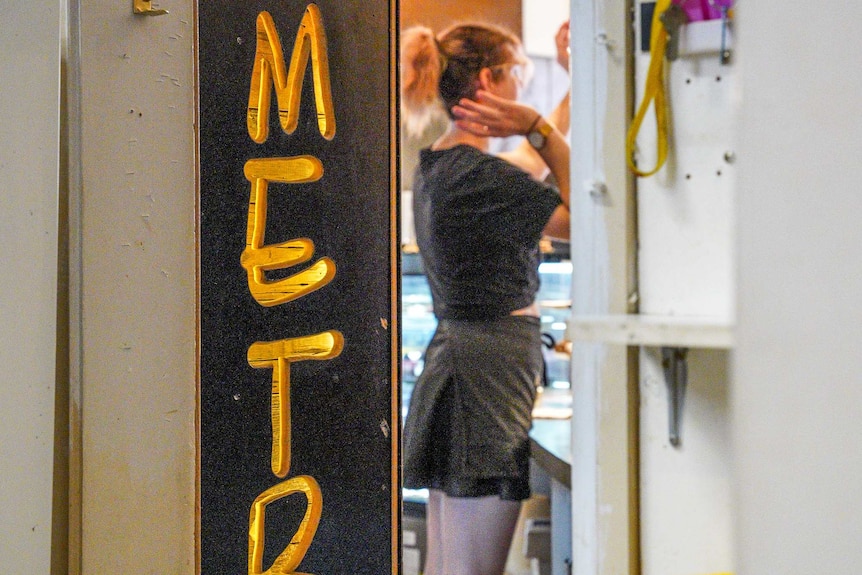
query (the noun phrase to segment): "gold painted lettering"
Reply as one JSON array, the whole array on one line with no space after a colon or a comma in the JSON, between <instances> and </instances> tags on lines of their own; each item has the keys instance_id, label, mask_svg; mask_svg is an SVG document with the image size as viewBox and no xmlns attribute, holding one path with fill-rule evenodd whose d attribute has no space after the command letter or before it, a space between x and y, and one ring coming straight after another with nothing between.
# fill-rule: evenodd
<instances>
[{"instance_id":1,"label":"gold painted lettering","mask_svg":"<svg viewBox=\"0 0 862 575\"><path fill-rule=\"evenodd\" d=\"M304 557L316 532L322 512L322 494L319 486L312 476L297 476L267 489L256 498L251 508L249 526L248 575L287 575L296 574L296 569ZM270 568L265 571L262 570L263 555L265 538L265 512L268 504L295 493L303 493L307 500L306 511L297 531L286 548L275 560Z\"/></svg>"},{"instance_id":2,"label":"gold painted lettering","mask_svg":"<svg viewBox=\"0 0 862 575\"><path fill-rule=\"evenodd\" d=\"M290 363L308 360L326 360L339 356L343 347L343 335L336 331L330 330L319 334L269 342L254 342L247 351L248 363L255 368L269 368L273 369L272 380L271 405L272 439L271 467L274 474L282 479L287 475L290 465Z\"/></svg>"},{"instance_id":3,"label":"gold painted lettering","mask_svg":"<svg viewBox=\"0 0 862 575\"><path fill-rule=\"evenodd\" d=\"M331 89L325 33L319 8L314 4L309 4L302 19L295 42L288 72L285 71L285 63L281 43L271 15L265 11L259 13L256 24L257 36L255 59L252 74L247 113L247 124L249 136L257 143L264 143L268 136L268 121L273 83L275 88L281 126L285 133L290 134L297 128L303 80L310 55L318 125L321 136L329 140L334 137L336 128Z\"/></svg>"},{"instance_id":4,"label":"gold painted lettering","mask_svg":"<svg viewBox=\"0 0 862 575\"><path fill-rule=\"evenodd\" d=\"M280 40L271 15L264 11L258 15L256 23L257 42L247 109L247 130L253 141L260 144L268 139L270 108L273 86L276 94L280 124L285 133L292 135L298 124L303 82L310 60L319 133L328 141L334 138L336 129L325 34L319 9L315 4L308 4L300 25L287 71ZM246 246L241 257L241 264L246 271L250 293L259 304L266 307L278 305L301 297L328 284L336 274L336 264L328 257L321 258L305 269L286 278L271 281L266 278L266 271L281 270L307 262L314 255L314 243L308 238L292 239L286 242L264 245L269 183L306 183L318 181L323 175L322 163L312 155L286 158L261 158L249 160L245 165L244 174L251 184L247 225ZM315 535L322 512L322 493L314 477L304 475L287 480L261 493L252 504L249 525L248 575L302 575L295 571L303 559ZM268 342L255 342L248 348L247 359L252 368L272 368L271 407L272 442L271 469L278 478L285 478L290 469L291 450L290 364L308 360L327 360L339 356L344 346L343 335L335 329L313 335ZM268 569L263 571L265 509L269 503L298 492L306 496L307 504L305 514L289 544Z\"/></svg>"},{"instance_id":5,"label":"gold painted lettering","mask_svg":"<svg viewBox=\"0 0 862 575\"><path fill-rule=\"evenodd\" d=\"M275 244L263 245L265 235L268 185L270 181L281 183L304 183L316 181L323 175L323 167L319 160L312 156L298 156L289 158L266 158L249 160L244 167L245 176L251 183L251 196L249 202L246 245L241 257L241 263L247 273L249 290L255 300L263 306L270 307L296 299L329 283L335 275L336 265L329 257L322 258L303 271L276 281L266 280L265 271L283 269L309 261L315 250L311 239L303 238Z\"/></svg>"}]
</instances>

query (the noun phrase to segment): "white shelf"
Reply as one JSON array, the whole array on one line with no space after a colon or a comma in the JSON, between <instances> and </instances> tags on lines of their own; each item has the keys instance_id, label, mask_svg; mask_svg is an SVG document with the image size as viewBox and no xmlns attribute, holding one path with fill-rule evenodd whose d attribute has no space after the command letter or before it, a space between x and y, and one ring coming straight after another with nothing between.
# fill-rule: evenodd
<instances>
[{"instance_id":1,"label":"white shelf","mask_svg":"<svg viewBox=\"0 0 862 575\"><path fill-rule=\"evenodd\" d=\"M568 335L572 341L590 341L612 343L636 346L716 348L721 349L733 348L734 343L733 324L717 318L663 316L628 314L618 315L584 316L574 316L569 320Z\"/></svg>"}]
</instances>

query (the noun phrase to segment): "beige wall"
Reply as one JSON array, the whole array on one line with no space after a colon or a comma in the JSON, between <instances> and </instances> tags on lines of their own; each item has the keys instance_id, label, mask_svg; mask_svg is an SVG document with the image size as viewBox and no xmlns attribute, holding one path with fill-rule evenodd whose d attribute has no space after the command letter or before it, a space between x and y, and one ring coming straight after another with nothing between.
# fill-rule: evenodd
<instances>
[{"instance_id":1,"label":"beige wall","mask_svg":"<svg viewBox=\"0 0 862 575\"><path fill-rule=\"evenodd\" d=\"M457 21L474 20L489 22L505 26L520 36L522 25L522 15L521 0L471 0L467 2L460 0L403 0L400 4L400 19L402 27L410 26L419 24L430 27L437 32Z\"/></svg>"},{"instance_id":2,"label":"beige wall","mask_svg":"<svg viewBox=\"0 0 862 575\"><path fill-rule=\"evenodd\" d=\"M72 289L80 296L71 310L81 327L73 354L76 367L72 412L81 425L72 430L79 461L80 497L74 500L80 512L80 525L73 523L73 563L86 575L120 572L189 573L195 572L196 390L196 316L194 62L195 4L190 0L161 2L170 14L153 17L132 15L132 1L86 0L77 5L81 19L70 24L80 32L80 141L72 142L79 152L81 187L75 193L73 212L73 266L80 270Z\"/></svg>"}]
</instances>

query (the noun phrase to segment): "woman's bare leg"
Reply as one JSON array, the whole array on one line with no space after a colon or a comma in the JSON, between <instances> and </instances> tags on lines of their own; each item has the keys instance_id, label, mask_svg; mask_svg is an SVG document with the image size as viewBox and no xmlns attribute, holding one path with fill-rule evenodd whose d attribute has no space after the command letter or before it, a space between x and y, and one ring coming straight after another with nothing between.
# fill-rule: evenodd
<instances>
[{"instance_id":1,"label":"woman's bare leg","mask_svg":"<svg viewBox=\"0 0 862 575\"><path fill-rule=\"evenodd\" d=\"M496 496L473 498L456 498L440 493L441 505L440 523L437 534L442 537L442 571L425 575L503 575L508 554L520 509L520 502L503 500Z\"/></svg>"},{"instance_id":2,"label":"woman's bare leg","mask_svg":"<svg viewBox=\"0 0 862 575\"><path fill-rule=\"evenodd\" d=\"M435 489L429 489L429 499L426 511L426 554L423 575L445 575L442 570L443 550L443 542L441 528L441 518L443 493Z\"/></svg>"}]
</instances>

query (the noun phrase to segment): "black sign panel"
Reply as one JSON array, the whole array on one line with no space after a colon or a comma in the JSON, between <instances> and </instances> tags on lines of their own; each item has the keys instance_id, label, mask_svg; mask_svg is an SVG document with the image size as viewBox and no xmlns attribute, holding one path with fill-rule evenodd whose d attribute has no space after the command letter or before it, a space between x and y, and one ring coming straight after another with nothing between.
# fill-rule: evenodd
<instances>
[{"instance_id":1,"label":"black sign panel","mask_svg":"<svg viewBox=\"0 0 862 575\"><path fill-rule=\"evenodd\" d=\"M377 0L358 2L233 1L209 0L199 2L200 266L200 557L202 575L273 573L378 575L398 572L399 515L397 358L396 156L394 48L396 35L394 3Z\"/></svg>"}]
</instances>

